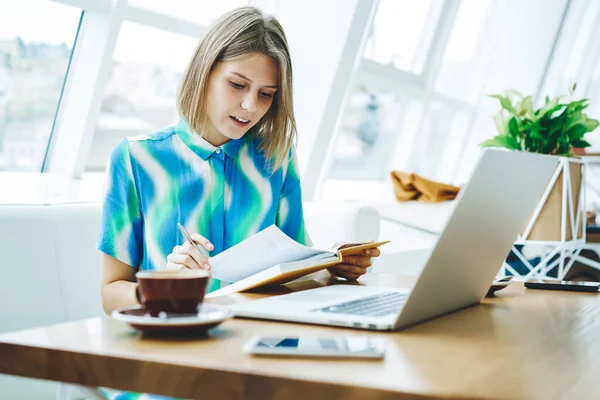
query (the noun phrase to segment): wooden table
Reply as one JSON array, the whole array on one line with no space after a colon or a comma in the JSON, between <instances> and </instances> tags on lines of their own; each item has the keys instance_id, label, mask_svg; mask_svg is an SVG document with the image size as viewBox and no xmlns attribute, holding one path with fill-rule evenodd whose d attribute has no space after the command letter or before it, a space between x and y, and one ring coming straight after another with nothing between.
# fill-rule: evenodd
<instances>
[{"instance_id":1,"label":"wooden table","mask_svg":"<svg viewBox=\"0 0 600 400\"><path fill-rule=\"evenodd\" d=\"M380 333L296 324L236 319L227 320L206 339L164 340L143 338L127 325L108 317L96 318L0 335L0 373L190 398L214 399L342 399L491 398L514 399L600 399L600 295L557 291L527 290L519 283L514 283L495 297L486 299L481 304L400 332ZM253 358L242 353L242 345L254 334L325 336L355 334L365 334L387 338L388 344L385 360L375 361L266 358ZM411 279L388 275L373 274L362 278L362 285L409 286ZM240 294L221 298L220 302L244 301L262 294ZM323 277L299 284L306 287L332 283Z\"/></svg>"}]
</instances>

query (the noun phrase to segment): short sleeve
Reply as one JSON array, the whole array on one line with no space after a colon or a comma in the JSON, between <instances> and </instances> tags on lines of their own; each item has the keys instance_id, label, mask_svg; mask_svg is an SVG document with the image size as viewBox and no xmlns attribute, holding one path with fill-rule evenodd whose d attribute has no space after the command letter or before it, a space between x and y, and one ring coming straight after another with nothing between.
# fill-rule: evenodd
<instances>
[{"instance_id":1,"label":"short sleeve","mask_svg":"<svg viewBox=\"0 0 600 400\"><path fill-rule=\"evenodd\" d=\"M104 253L118 260L135 268L139 267L141 259L142 239L142 220L139 199L133 175L129 143L128 139L124 139L112 150L106 172L100 232L97 248Z\"/></svg>"},{"instance_id":2,"label":"short sleeve","mask_svg":"<svg viewBox=\"0 0 600 400\"><path fill-rule=\"evenodd\" d=\"M298 242L309 246L312 245L311 241L306 231L305 227L302 200L302 193L296 154L292 147L287 165L285 167L285 174L277 212L276 225L291 238Z\"/></svg>"}]
</instances>

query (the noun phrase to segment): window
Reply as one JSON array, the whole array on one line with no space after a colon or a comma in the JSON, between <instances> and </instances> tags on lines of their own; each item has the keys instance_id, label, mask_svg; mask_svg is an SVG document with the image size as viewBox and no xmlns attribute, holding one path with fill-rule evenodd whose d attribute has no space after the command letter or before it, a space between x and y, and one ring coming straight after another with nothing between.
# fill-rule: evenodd
<instances>
[{"instance_id":1,"label":"window","mask_svg":"<svg viewBox=\"0 0 600 400\"><path fill-rule=\"evenodd\" d=\"M405 0L381 0L378 6L363 55L362 63L355 79L356 87L350 96L342 119L343 123L332 151L332 164L327 173L328 179L355 180L388 180L390 165L394 164L393 153L400 142L399 130L404 129L416 130L415 126L420 124L411 117L422 108L419 94L415 93L415 89L406 90L406 86L414 86L420 90L419 81L413 78L423 73L444 4L444 0L427 0L416 2ZM404 70L403 74L386 74L391 70ZM416 111L406 112L416 107ZM415 107L412 103L419 103Z\"/></svg>"},{"instance_id":2,"label":"window","mask_svg":"<svg viewBox=\"0 0 600 400\"><path fill-rule=\"evenodd\" d=\"M381 0L378 7L364 53L364 58L386 65L391 65L395 68L421 75L432 41L434 32L438 22L444 0Z\"/></svg>"},{"instance_id":3,"label":"window","mask_svg":"<svg viewBox=\"0 0 600 400\"><path fill-rule=\"evenodd\" d=\"M492 0L479 0L465 3L459 8L455 22L446 47L435 85L435 91L453 98L475 104L480 98L481 87L487 75L488 71L480 66L488 63L493 54L497 38L489 34L490 28L494 27L490 19L490 13L492 6Z\"/></svg>"},{"instance_id":4,"label":"window","mask_svg":"<svg viewBox=\"0 0 600 400\"><path fill-rule=\"evenodd\" d=\"M187 0L129 0L129 5L168 15L187 20L204 25L208 25L221 15L234 8L248 4L248 0L229 0L209 1Z\"/></svg>"},{"instance_id":5,"label":"window","mask_svg":"<svg viewBox=\"0 0 600 400\"><path fill-rule=\"evenodd\" d=\"M151 133L177 121L176 96L180 78L197 44L197 39L125 21L121 27L113 58L113 64L103 101L86 167L87 171L104 171L111 150L119 140L125 137Z\"/></svg>"},{"instance_id":6,"label":"window","mask_svg":"<svg viewBox=\"0 0 600 400\"><path fill-rule=\"evenodd\" d=\"M40 171L44 158L65 79L81 16L81 11L71 7L43 0L21 0L17 2L4 2L0 4L0 171Z\"/></svg>"},{"instance_id":7,"label":"window","mask_svg":"<svg viewBox=\"0 0 600 400\"><path fill-rule=\"evenodd\" d=\"M333 151L333 161L328 175L332 179L369 180L383 180L387 175L387 166L396 137L395 128L403 114L404 105L406 96L399 93L369 90L361 86L354 90L349 99L343 119L343 124Z\"/></svg>"},{"instance_id":8,"label":"window","mask_svg":"<svg viewBox=\"0 0 600 400\"><path fill-rule=\"evenodd\" d=\"M479 155L481 141L496 134L492 117L499 106L485 95L514 88L533 95L543 77L545 65L565 8L563 3L531 2L504 2L488 0L442 1L433 0L420 2L381 0L365 51L354 79L359 88L352 92L343 111L342 122L331 150L331 164L323 175L327 178L320 189L324 200L380 201L391 192L390 170L400 170L417 173L427 178L455 184L464 184ZM531 24L530 17L543 9L546 17ZM361 186L369 190L356 190L358 179Z\"/></svg>"}]
</instances>

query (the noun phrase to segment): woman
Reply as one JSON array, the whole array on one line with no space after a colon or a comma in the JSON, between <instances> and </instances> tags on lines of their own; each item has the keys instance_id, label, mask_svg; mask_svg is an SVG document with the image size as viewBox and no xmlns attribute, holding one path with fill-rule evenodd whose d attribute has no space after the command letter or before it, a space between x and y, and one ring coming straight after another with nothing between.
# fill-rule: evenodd
<instances>
[{"instance_id":1,"label":"woman","mask_svg":"<svg viewBox=\"0 0 600 400\"><path fill-rule=\"evenodd\" d=\"M101 232L98 247L104 254L102 297L104 310L109 313L120 307L136 304L135 275L137 271L169 268L210 269L209 259L183 238L176 226L180 221L210 256L214 256L274 223L295 241L311 245L304 225L298 169L293 146L296 130L292 99L292 68L286 37L276 18L262 15L256 8L242 7L229 12L214 23L200 42L183 77L178 98L180 121L175 125L146 136L128 138L119 143L112 152L108 168ZM371 264L371 257L379 255L379 249L370 249L362 256L352 256L330 269L330 273L348 279L358 279ZM212 279L209 290L220 288L220 282Z\"/></svg>"}]
</instances>

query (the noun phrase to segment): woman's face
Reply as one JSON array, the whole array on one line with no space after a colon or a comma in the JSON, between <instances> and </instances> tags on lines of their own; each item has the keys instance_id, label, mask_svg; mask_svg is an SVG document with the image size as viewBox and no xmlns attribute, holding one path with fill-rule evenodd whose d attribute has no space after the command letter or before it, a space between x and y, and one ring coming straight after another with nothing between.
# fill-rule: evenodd
<instances>
[{"instance_id":1,"label":"woman's face","mask_svg":"<svg viewBox=\"0 0 600 400\"><path fill-rule=\"evenodd\" d=\"M219 146L232 139L239 139L267 113L273 101L276 92L279 72L277 64L268 56L258 53L254 53L236 59L218 63L209 75L207 93L207 111L208 122L207 131L203 132L205 139L215 146Z\"/></svg>"}]
</instances>

